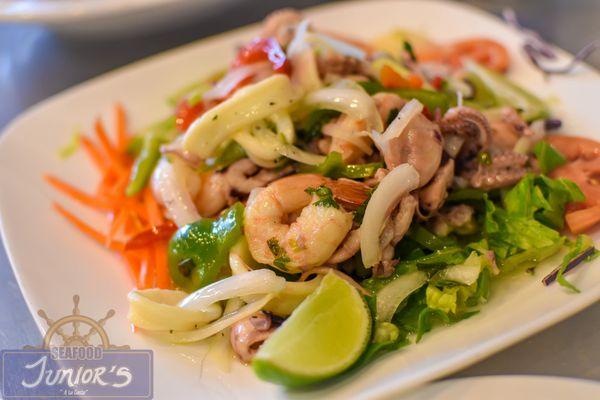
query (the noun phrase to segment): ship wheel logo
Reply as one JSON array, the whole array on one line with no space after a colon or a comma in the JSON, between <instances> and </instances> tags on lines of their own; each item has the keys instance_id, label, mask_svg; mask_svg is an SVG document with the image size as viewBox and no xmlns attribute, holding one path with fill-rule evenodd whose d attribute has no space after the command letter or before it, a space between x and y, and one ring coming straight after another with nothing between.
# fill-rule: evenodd
<instances>
[{"instance_id":1,"label":"ship wheel logo","mask_svg":"<svg viewBox=\"0 0 600 400\"><path fill-rule=\"evenodd\" d=\"M111 308L102 319L96 320L92 318L81 314L79 307L79 303L80 299L78 295L73 295L73 302L74 306L71 314L61 318L55 321L48 317L43 309L38 310L38 315L46 321L48 329L45 333L42 346L38 347L25 346L30 349L36 348L49 349L53 347L100 347L106 350L112 349L119 350L126 350L130 348L128 345L118 346L111 344L108 336L103 327L107 320L115 315L115 311Z\"/></svg>"}]
</instances>

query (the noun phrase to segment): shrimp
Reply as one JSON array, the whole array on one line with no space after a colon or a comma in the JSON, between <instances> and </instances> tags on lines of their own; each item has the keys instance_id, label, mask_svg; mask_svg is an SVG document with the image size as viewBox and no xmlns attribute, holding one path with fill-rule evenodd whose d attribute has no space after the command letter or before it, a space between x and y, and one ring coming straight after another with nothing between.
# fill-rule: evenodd
<instances>
[{"instance_id":1,"label":"shrimp","mask_svg":"<svg viewBox=\"0 0 600 400\"><path fill-rule=\"evenodd\" d=\"M339 207L328 204L319 204L317 196L308 194L305 190L309 188L316 188L327 184L335 187L329 179L313 174L299 174L275 181L263 189L255 189L251 192L246 208L244 220L244 230L250 251L255 260L291 272L298 272L322 265L330 258L345 238L352 226L352 214ZM288 215L300 209L300 214L294 222L288 224Z\"/></svg>"}]
</instances>

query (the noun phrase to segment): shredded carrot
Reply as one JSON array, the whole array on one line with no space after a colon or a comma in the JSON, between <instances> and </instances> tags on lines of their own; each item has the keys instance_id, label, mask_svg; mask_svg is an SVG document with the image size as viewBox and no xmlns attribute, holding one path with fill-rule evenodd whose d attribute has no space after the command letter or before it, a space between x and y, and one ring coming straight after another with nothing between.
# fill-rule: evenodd
<instances>
[{"instance_id":1,"label":"shredded carrot","mask_svg":"<svg viewBox=\"0 0 600 400\"><path fill-rule=\"evenodd\" d=\"M591 228L596 224L600 223L600 205L569 212L565 215L565 219L570 231L575 234L578 234L586 231Z\"/></svg>"},{"instance_id":2,"label":"shredded carrot","mask_svg":"<svg viewBox=\"0 0 600 400\"><path fill-rule=\"evenodd\" d=\"M158 226L162 224L164 220L162 213L159 206L154 198L152 193L150 189L146 188L143 194L149 221L152 226Z\"/></svg>"},{"instance_id":3,"label":"shredded carrot","mask_svg":"<svg viewBox=\"0 0 600 400\"><path fill-rule=\"evenodd\" d=\"M380 75L381 84L387 88L420 88L423 84L423 79L419 76L415 74L410 74L405 78L388 66L384 65L381 70Z\"/></svg>"},{"instance_id":4,"label":"shredded carrot","mask_svg":"<svg viewBox=\"0 0 600 400\"><path fill-rule=\"evenodd\" d=\"M110 247L110 245L113 241L115 236L121 228L125 223L127 216L126 210L122 209L116 213L114 217L108 233L106 243L107 247Z\"/></svg>"},{"instance_id":5,"label":"shredded carrot","mask_svg":"<svg viewBox=\"0 0 600 400\"><path fill-rule=\"evenodd\" d=\"M93 239L99 243L103 245L106 243L106 236L98 231L91 227L73 214L68 211L57 203L52 204L56 210L67 219L74 225L82 232ZM113 242L110 247L111 249L119 251L124 248L123 242Z\"/></svg>"},{"instance_id":6,"label":"shredded carrot","mask_svg":"<svg viewBox=\"0 0 600 400\"><path fill-rule=\"evenodd\" d=\"M121 104L117 103L114 108L116 126L117 138L117 149L122 152L126 149L127 144L128 140L126 126L126 119L124 110Z\"/></svg>"},{"instance_id":7,"label":"shredded carrot","mask_svg":"<svg viewBox=\"0 0 600 400\"><path fill-rule=\"evenodd\" d=\"M80 139L80 142L83 148L99 171L104 171L106 168L105 164L106 164L104 159L101 153L94 143L88 138L82 135Z\"/></svg>"},{"instance_id":8,"label":"shredded carrot","mask_svg":"<svg viewBox=\"0 0 600 400\"><path fill-rule=\"evenodd\" d=\"M97 137L104 152L114 162L113 166L114 165L119 163L118 155L116 150L110 142L103 124L101 120L97 118L95 125L95 132Z\"/></svg>"},{"instance_id":9,"label":"shredded carrot","mask_svg":"<svg viewBox=\"0 0 600 400\"><path fill-rule=\"evenodd\" d=\"M169 272L167 252L169 237L176 229L173 223L164 217L161 209L149 188L134 196L126 196L125 191L128 184L133 164L133 160L126 150L130 139L127 128L125 111L121 105L114 105L116 138L113 144L100 119L95 121L94 130L97 142L85 136L81 137L82 148L101 175L95 194L89 194L52 175L44 175L46 182L58 191L83 205L105 213L109 227L106 234L94 228L57 203L53 204L56 211L86 235L101 245L121 254L138 288L172 288Z\"/></svg>"},{"instance_id":10,"label":"shredded carrot","mask_svg":"<svg viewBox=\"0 0 600 400\"><path fill-rule=\"evenodd\" d=\"M84 192L65 182L58 178L51 175L45 175L44 178L51 186L65 194L74 200L75 200L86 206L98 209L110 209L111 205L110 202L100 197L95 197Z\"/></svg>"}]
</instances>

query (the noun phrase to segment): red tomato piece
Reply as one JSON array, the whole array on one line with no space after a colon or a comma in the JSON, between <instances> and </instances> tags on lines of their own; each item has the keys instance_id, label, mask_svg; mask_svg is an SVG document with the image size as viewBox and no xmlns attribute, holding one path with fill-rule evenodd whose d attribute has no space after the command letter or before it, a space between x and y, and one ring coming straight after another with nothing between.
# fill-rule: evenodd
<instances>
[{"instance_id":1,"label":"red tomato piece","mask_svg":"<svg viewBox=\"0 0 600 400\"><path fill-rule=\"evenodd\" d=\"M206 111L205 106L203 102L199 102L191 107L187 101L188 100L182 100L178 105L175 112L176 120L176 128L181 132L185 132L190 125L201 115Z\"/></svg>"},{"instance_id":2,"label":"red tomato piece","mask_svg":"<svg viewBox=\"0 0 600 400\"><path fill-rule=\"evenodd\" d=\"M240 49L233 63L233 67L251 64L263 61L269 61L272 65L274 71L289 74L290 72L290 64L284 52L279 44L273 37L269 38L259 38L255 39L245 46Z\"/></svg>"}]
</instances>

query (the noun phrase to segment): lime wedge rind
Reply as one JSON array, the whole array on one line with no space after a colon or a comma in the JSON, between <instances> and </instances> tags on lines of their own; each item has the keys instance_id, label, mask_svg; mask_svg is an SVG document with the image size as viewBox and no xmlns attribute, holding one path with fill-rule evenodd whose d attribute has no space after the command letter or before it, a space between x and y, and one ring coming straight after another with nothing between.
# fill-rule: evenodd
<instances>
[{"instance_id":1,"label":"lime wedge rind","mask_svg":"<svg viewBox=\"0 0 600 400\"><path fill-rule=\"evenodd\" d=\"M367 346L371 336L371 317L368 307L360 293L346 281L331 272L323 280L318 289L309 296L292 314L284 323L263 345L254 359L252 365L255 372L261 379L291 387L298 387L313 384L335 376L350 368L359 358Z\"/></svg>"}]
</instances>

